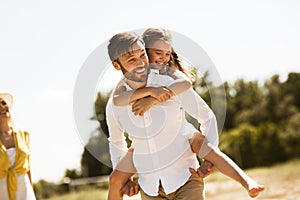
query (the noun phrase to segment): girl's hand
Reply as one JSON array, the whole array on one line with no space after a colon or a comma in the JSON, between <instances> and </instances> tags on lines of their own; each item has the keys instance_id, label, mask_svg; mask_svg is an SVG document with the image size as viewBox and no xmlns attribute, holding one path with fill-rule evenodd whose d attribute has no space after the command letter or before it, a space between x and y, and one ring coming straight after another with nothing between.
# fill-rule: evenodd
<instances>
[{"instance_id":1,"label":"girl's hand","mask_svg":"<svg viewBox=\"0 0 300 200\"><path fill-rule=\"evenodd\" d=\"M151 107L157 103L158 103L158 100L156 98L149 96L151 97L146 97L138 100L133 103L132 108L132 112L136 115L138 115L143 116L145 112L149 110Z\"/></svg>"},{"instance_id":2,"label":"girl's hand","mask_svg":"<svg viewBox=\"0 0 300 200\"><path fill-rule=\"evenodd\" d=\"M153 87L150 92L152 97L156 98L159 102L164 102L171 98L173 95L173 94L168 88L164 87Z\"/></svg>"}]
</instances>

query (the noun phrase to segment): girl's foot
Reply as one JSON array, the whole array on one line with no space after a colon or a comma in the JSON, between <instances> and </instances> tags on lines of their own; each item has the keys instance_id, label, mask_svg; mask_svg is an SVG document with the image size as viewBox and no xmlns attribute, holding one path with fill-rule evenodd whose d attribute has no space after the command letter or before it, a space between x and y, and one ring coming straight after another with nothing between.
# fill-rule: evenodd
<instances>
[{"instance_id":1,"label":"girl's foot","mask_svg":"<svg viewBox=\"0 0 300 200\"><path fill-rule=\"evenodd\" d=\"M259 193L263 191L264 190L264 186L257 183L253 181L252 183L252 180L250 184L248 184L248 190L249 196L253 198L259 195Z\"/></svg>"}]
</instances>

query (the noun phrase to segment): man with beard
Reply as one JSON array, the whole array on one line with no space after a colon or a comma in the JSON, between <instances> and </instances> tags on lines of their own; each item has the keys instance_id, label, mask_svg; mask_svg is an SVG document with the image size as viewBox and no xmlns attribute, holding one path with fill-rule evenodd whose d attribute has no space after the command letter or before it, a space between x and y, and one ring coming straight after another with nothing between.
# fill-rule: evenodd
<instances>
[{"instance_id":1,"label":"man with beard","mask_svg":"<svg viewBox=\"0 0 300 200\"><path fill-rule=\"evenodd\" d=\"M191 115L200 122L203 132L212 139L211 143L216 147L218 143L218 136L216 119L212 111L193 89L190 89L163 103L159 103L154 106L142 116L136 116L132 111L131 105L123 106L118 106L114 105L112 98L108 101L106 111L110 137L109 142L111 157L114 170L118 172L119 175L137 172L139 177L139 184L141 188L142 199L165 199L169 198L176 199L204 199L204 185L202 177L195 177L191 176L189 169L193 169L200 168L195 154L191 151L189 140L194 129L185 119L185 111ZM108 52L113 65L117 70L121 70L124 76L124 86L129 90L134 90L145 87L156 87L165 86L164 95L169 96L167 87L175 81L169 76L159 74L157 70L150 68L148 64L148 60L143 42L138 35L131 33L121 33L112 37L108 46ZM132 157L134 165L122 162L124 155L128 156L127 150ZM128 150L124 135L125 131L132 142L131 146L134 150ZM111 178L109 182L114 182ZM148 98L154 98L150 96Z\"/></svg>"}]
</instances>

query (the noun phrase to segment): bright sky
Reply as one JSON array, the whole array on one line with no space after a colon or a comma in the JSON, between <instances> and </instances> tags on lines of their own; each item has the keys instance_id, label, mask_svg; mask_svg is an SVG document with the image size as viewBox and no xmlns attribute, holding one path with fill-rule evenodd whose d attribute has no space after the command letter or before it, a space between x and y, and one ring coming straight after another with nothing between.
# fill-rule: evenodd
<instances>
[{"instance_id":1,"label":"bright sky","mask_svg":"<svg viewBox=\"0 0 300 200\"><path fill-rule=\"evenodd\" d=\"M73 92L77 76L83 64L89 55L100 45L109 39L115 33L150 27L163 27L180 33L192 39L204 49L216 66L222 79L232 82L238 78L244 78L248 80L264 80L276 73L285 77L288 72L295 71L300 72L300 22L300 2L296 0L246 0L176 1L172 0L160 1L156 0L145 2L134 0L129 1L55 0L48 1L30 0L22 0L1 1L0 8L0 92L11 92L15 98L13 114L17 126L28 130L31 134L31 159L33 182L43 179L50 181L59 181L63 176L66 169L80 169L80 162L83 146L75 125L73 114Z\"/></svg>"}]
</instances>

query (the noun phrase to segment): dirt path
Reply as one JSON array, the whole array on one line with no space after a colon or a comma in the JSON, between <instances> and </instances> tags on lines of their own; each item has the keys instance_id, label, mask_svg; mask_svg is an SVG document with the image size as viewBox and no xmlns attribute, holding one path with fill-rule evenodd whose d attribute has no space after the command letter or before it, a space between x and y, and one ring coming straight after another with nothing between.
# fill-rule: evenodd
<instances>
[{"instance_id":1,"label":"dirt path","mask_svg":"<svg viewBox=\"0 0 300 200\"><path fill-rule=\"evenodd\" d=\"M266 200L300 200L300 161L290 162L286 164L269 168L265 168L253 169L245 172L249 175L261 184L265 185L265 190L255 199ZM206 192L207 200L247 200L254 199L249 197L245 189L236 182L226 177L218 172L218 173L212 175L205 180L206 184Z\"/></svg>"}]
</instances>

